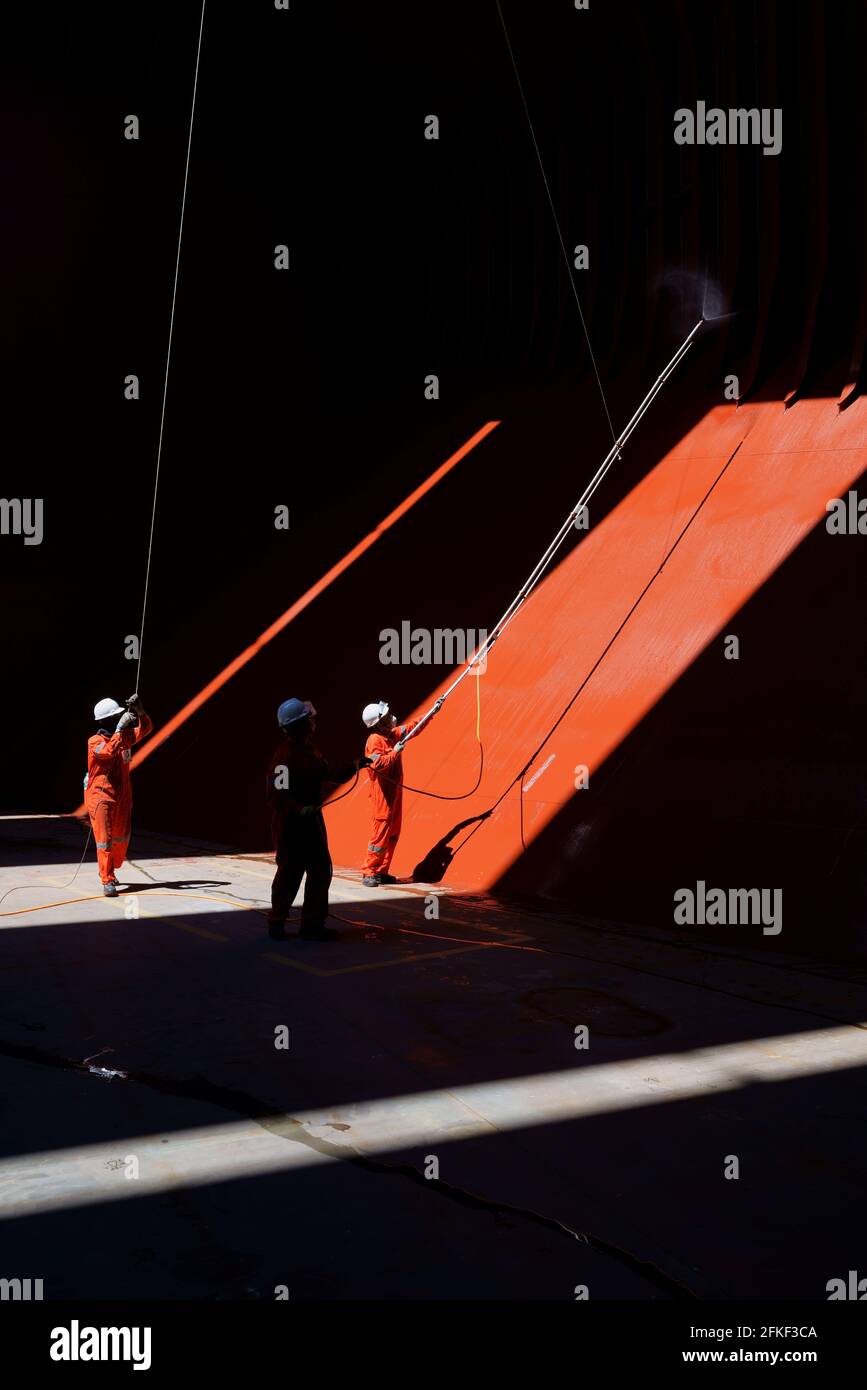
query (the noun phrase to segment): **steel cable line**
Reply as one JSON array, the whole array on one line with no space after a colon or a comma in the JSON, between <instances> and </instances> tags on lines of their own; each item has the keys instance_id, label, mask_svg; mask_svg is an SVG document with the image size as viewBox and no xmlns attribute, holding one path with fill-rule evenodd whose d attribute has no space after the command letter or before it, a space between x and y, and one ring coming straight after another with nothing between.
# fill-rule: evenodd
<instances>
[{"instance_id":1,"label":"steel cable line","mask_svg":"<svg viewBox=\"0 0 867 1390\"><path fill-rule=\"evenodd\" d=\"M197 93L201 49L206 0L202 0L202 5L198 35L193 88L180 215L177 249L172 294L168 339L158 438L156 469L154 483L142 612L139 634L136 681L136 690L141 692L141 669L144 631L147 608L158 491L160 474L166 408L180 261L186 204L192 139Z\"/></svg>"}]
</instances>

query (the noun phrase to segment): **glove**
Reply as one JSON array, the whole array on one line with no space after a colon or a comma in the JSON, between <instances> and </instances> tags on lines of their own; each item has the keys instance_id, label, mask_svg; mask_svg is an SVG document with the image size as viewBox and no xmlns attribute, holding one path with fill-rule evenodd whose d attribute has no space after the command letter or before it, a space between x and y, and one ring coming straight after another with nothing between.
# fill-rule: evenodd
<instances>
[{"instance_id":1,"label":"glove","mask_svg":"<svg viewBox=\"0 0 867 1390\"><path fill-rule=\"evenodd\" d=\"M132 725L136 723L136 716L129 710L121 716L116 727L116 732L120 732Z\"/></svg>"},{"instance_id":2,"label":"glove","mask_svg":"<svg viewBox=\"0 0 867 1390\"><path fill-rule=\"evenodd\" d=\"M137 692L125 701L128 710L132 710L138 713L144 709L140 698Z\"/></svg>"},{"instance_id":3,"label":"glove","mask_svg":"<svg viewBox=\"0 0 867 1390\"><path fill-rule=\"evenodd\" d=\"M365 755L357 760L357 769L359 770L365 767L371 766L376 759Z\"/></svg>"}]
</instances>

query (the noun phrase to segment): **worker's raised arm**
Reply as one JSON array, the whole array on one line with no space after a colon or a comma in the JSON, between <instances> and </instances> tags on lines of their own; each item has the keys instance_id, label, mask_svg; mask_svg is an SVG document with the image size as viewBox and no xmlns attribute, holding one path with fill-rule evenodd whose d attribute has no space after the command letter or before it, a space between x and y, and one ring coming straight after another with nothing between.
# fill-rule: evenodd
<instances>
[{"instance_id":1,"label":"worker's raised arm","mask_svg":"<svg viewBox=\"0 0 867 1390\"><path fill-rule=\"evenodd\" d=\"M139 720L133 731L133 742L137 742L146 737L153 730L153 723L144 708L137 694L127 700L127 710Z\"/></svg>"},{"instance_id":2,"label":"worker's raised arm","mask_svg":"<svg viewBox=\"0 0 867 1390\"><path fill-rule=\"evenodd\" d=\"M137 742L148 736L153 728L153 722L146 712L142 710L139 716L139 724L133 729L134 741Z\"/></svg>"},{"instance_id":3,"label":"worker's raised arm","mask_svg":"<svg viewBox=\"0 0 867 1390\"><path fill-rule=\"evenodd\" d=\"M355 759L351 763L341 764L330 764L324 758L320 758L320 767L322 780L331 783L340 784L350 779L363 766L367 765L368 760L366 756L360 759Z\"/></svg>"},{"instance_id":4,"label":"worker's raised arm","mask_svg":"<svg viewBox=\"0 0 867 1390\"><path fill-rule=\"evenodd\" d=\"M434 716L438 713L444 702L445 697L441 696L435 703L431 710L419 720L411 721L396 728L399 738L394 750L396 755L400 753L407 742L420 734Z\"/></svg>"}]
</instances>

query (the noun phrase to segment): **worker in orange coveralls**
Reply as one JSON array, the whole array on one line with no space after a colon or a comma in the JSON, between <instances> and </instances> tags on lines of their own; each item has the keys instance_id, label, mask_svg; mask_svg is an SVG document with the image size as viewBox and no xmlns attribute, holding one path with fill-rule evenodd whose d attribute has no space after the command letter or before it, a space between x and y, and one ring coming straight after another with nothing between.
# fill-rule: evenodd
<instances>
[{"instance_id":1,"label":"worker in orange coveralls","mask_svg":"<svg viewBox=\"0 0 867 1390\"><path fill-rule=\"evenodd\" d=\"M374 887L397 881L388 871L401 831L403 782L401 753L395 746L413 736L417 736L442 705L442 698L424 719L398 725L386 702L367 704L362 715L363 723L371 731L365 746L365 755L372 761L368 769L368 792L371 800L372 828L362 869L363 885Z\"/></svg>"},{"instance_id":2,"label":"worker in orange coveralls","mask_svg":"<svg viewBox=\"0 0 867 1390\"><path fill-rule=\"evenodd\" d=\"M132 804L129 763L133 746L150 733L154 725L135 694L127 702L126 710L110 697L99 701L93 709L98 731L88 740L87 773L85 780L85 803L96 842L98 866L104 896L117 897L118 885L115 872L124 862L129 844Z\"/></svg>"}]
</instances>

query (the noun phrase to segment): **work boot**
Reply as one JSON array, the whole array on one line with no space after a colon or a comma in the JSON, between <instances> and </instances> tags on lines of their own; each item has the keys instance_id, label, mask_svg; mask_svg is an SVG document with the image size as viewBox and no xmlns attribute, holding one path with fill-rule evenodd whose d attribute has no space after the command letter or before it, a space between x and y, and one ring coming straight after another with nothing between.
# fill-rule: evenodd
<instances>
[{"instance_id":1,"label":"work boot","mask_svg":"<svg viewBox=\"0 0 867 1390\"><path fill-rule=\"evenodd\" d=\"M278 920L269 920L268 925L268 935L273 940L285 940L289 939L285 930L285 925L284 921Z\"/></svg>"},{"instance_id":2,"label":"work boot","mask_svg":"<svg viewBox=\"0 0 867 1390\"><path fill-rule=\"evenodd\" d=\"M365 876L363 879L363 886L374 887L380 886L383 880L381 876L375 874L373 875Z\"/></svg>"},{"instance_id":3,"label":"work boot","mask_svg":"<svg viewBox=\"0 0 867 1390\"><path fill-rule=\"evenodd\" d=\"M107 897L114 897L118 896L118 887L116 881L110 880L103 883L103 894Z\"/></svg>"},{"instance_id":4,"label":"work boot","mask_svg":"<svg viewBox=\"0 0 867 1390\"><path fill-rule=\"evenodd\" d=\"M306 927L302 926L299 934L302 939L314 941L335 941L339 939L339 931L325 926L317 927Z\"/></svg>"}]
</instances>

